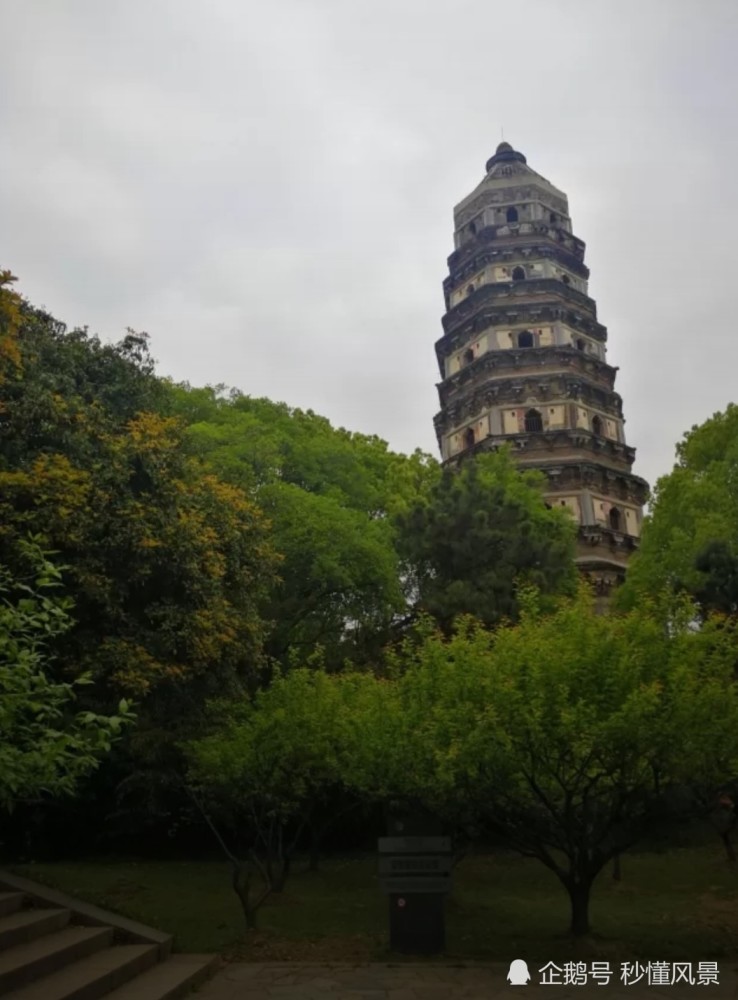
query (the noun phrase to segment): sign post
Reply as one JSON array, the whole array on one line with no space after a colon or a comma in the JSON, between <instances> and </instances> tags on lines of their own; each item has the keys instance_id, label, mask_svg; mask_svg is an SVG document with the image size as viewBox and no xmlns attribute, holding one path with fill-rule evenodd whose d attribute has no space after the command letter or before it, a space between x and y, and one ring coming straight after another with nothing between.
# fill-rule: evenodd
<instances>
[{"instance_id":1,"label":"sign post","mask_svg":"<svg viewBox=\"0 0 738 1000\"><path fill-rule=\"evenodd\" d=\"M428 817L405 813L395 809L390 816L388 824L389 835L378 840L380 886L389 899L390 948L394 951L413 954L437 954L445 949L445 898L451 887L452 851L450 838L441 834L438 824Z\"/></svg>"}]
</instances>

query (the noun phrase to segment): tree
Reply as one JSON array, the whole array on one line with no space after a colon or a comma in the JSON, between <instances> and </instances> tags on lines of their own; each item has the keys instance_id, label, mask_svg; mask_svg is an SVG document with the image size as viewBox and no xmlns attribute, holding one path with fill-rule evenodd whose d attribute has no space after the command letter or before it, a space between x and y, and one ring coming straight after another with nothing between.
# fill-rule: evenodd
<instances>
[{"instance_id":1,"label":"tree","mask_svg":"<svg viewBox=\"0 0 738 1000\"><path fill-rule=\"evenodd\" d=\"M655 608L647 604L623 617L595 615L592 596L583 584L575 601L563 601L555 612L543 615L535 593L522 593L519 625L488 630L466 618L448 640L425 620L417 637L394 656L395 679L377 686L372 707L358 714L355 744L363 756L352 772L365 792L406 797L454 823L462 822L494 834L518 852L539 860L558 876L570 897L572 934L589 932L589 896L594 880L607 862L667 820L700 810L699 796L738 771L738 698L732 676L734 632L709 620L699 632L689 627L692 609L685 601L670 631L663 628Z\"/></svg>"},{"instance_id":2,"label":"tree","mask_svg":"<svg viewBox=\"0 0 738 1000\"><path fill-rule=\"evenodd\" d=\"M17 374L21 364L21 358L18 343L18 336L21 319L22 298L10 287L17 279L7 270L0 269L0 384Z\"/></svg>"},{"instance_id":3,"label":"tree","mask_svg":"<svg viewBox=\"0 0 738 1000\"><path fill-rule=\"evenodd\" d=\"M505 618L514 619L518 613L517 588L522 581L537 585L546 595L572 591L575 585L574 550L575 530L571 517L564 511L546 508L541 490L544 479L540 473L518 471L507 450L463 463L459 470L446 467L431 489L397 514L398 543L417 611L431 614L447 631L458 614L471 614L486 624L494 624Z\"/></svg>"},{"instance_id":4,"label":"tree","mask_svg":"<svg viewBox=\"0 0 738 1000\"><path fill-rule=\"evenodd\" d=\"M695 590L694 596L699 606L703 618L715 612L728 616L735 616L738 611L738 560L731 550L731 546L726 541L713 541L704 547L695 557L695 569L705 575L703 584Z\"/></svg>"},{"instance_id":5,"label":"tree","mask_svg":"<svg viewBox=\"0 0 738 1000\"><path fill-rule=\"evenodd\" d=\"M61 570L53 564L34 538L21 545L28 572L27 579L17 578L4 566L0 565L0 732L0 808L9 813L21 802L52 796L70 795L75 791L81 778L93 771L134 717L125 699L120 702L117 715L105 717L88 711L72 713L76 687L92 683L90 675L82 675L73 683L56 683L48 674L48 642L72 626L69 612L74 603L69 598L48 596L48 591L61 586Z\"/></svg>"},{"instance_id":6,"label":"tree","mask_svg":"<svg viewBox=\"0 0 738 1000\"><path fill-rule=\"evenodd\" d=\"M104 763L105 780L95 775L81 785L80 795L95 799L93 819L112 805L113 781L131 775L125 789L132 794L132 772L151 789L161 789L180 759L174 743L196 731L203 699L258 685L265 662L264 643L268 628L261 611L280 562L270 543L269 526L253 498L237 486L224 482L199 458L185 434L182 421L165 413L170 387L155 374L146 335L129 332L119 344L103 344L85 330L70 330L47 314L4 291L0 304L0 330L17 327L18 359L0 354L0 559L14 574L22 569L21 542L31 531L66 564L64 583L75 605L75 622L67 632L53 637L53 680L65 683L90 672L96 682L79 690L80 705L94 712L111 713L122 696L138 700L138 719ZM144 821L156 812L136 805Z\"/></svg>"},{"instance_id":7,"label":"tree","mask_svg":"<svg viewBox=\"0 0 738 1000\"><path fill-rule=\"evenodd\" d=\"M154 374L145 336L130 334L118 345L103 345L84 331L68 331L49 316L24 304L21 310L21 370L0 387L4 418L0 422L0 556L12 567L18 560L17 542L29 531L43 536L45 544L59 551L68 568L66 582L76 606L76 625L58 645L60 671L92 671L98 680L95 693L112 705L122 694L147 700L146 714L153 710L155 693L164 691L162 712L173 715L172 696L189 685L213 693L258 677L266 629L259 607L279 562L268 541L268 527L258 507L243 491L220 480L188 448L181 421L157 412L169 390Z\"/></svg>"},{"instance_id":8,"label":"tree","mask_svg":"<svg viewBox=\"0 0 738 1000\"><path fill-rule=\"evenodd\" d=\"M664 591L675 592L682 590L707 602L708 610L712 600L726 584L725 573L731 573L728 563L738 551L738 407L731 403L727 409L687 432L675 450L677 461L672 471L658 480L653 490L649 514L644 523L639 549L630 561L626 581L616 594L614 604L621 609L633 608L645 596L654 596ZM710 584L710 574L718 574ZM721 605L723 598L719 598L715 608Z\"/></svg>"},{"instance_id":9,"label":"tree","mask_svg":"<svg viewBox=\"0 0 738 1000\"><path fill-rule=\"evenodd\" d=\"M396 620L406 615L406 601L395 542L394 514L425 493L437 474L439 464L420 452L407 456L391 453L383 440L332 427L325 418L263 399L253 399L221 386L197 389L184 385L171 387L170 412L186 421L188 440L198 455L223 479L246 490L270 518L274 547L283 557L278 578L263 605L263 615L276 624L266 645L271 660L283 669L318 643L323 649L326 666L339 670L347 658L368 665L377 660Z\"/></svg>"},{"instance_id":10,"label":"tree","mask_svg":"<svg viewBox=\"0 0 738 1000\"><path fill-rule=\"evenodd\" d=\"M264 607L264 616L275 623L266 647L274 662L284 664L307 657L319 644L324 651L326 664L333 669L341 668L346 657L358 658L372 636L385 630L395 615L403 612L404 604L391 528L387 520L371 520L358 510L343 506L335 497L307 492L292 484L281 483L264 487L258 496L272 527L274 542L285 559L280 568L280 577Z\"/></svg>"},{"instance_id":11,"label":"tree","mask_svg":"<svg viewBox=\"0 0 738 1000\"><path fill-rule=\"evenodd\" d=\"M298 669L275 679L269 689L258 692L252 702L216 703L211 706L212 735L187 743L189 787L198 806L232 864L234 889L239 897L248 927L255 927L258 908L272 891L282 891L289 871L292 854L303 830L312 825L324 832L339 815L326 813L333 793L342 788L351 765L346 753L350 744L346 734L351 725L350 715L352 680L329 676L318 669ZM240 861L235 851L227 846L223 826L246 835L248 861ZM254 876L261 875L261 888L255 886Z\"/></svg>"}]
</instances>

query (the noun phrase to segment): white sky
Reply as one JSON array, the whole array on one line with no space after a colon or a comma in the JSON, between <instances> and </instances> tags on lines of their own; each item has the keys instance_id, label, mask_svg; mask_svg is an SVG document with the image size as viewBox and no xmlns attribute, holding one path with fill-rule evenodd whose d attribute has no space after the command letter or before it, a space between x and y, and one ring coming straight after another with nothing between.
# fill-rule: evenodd
<instances>
[{"instance_id":1,"label":"white sky","mask_svg":"<svg viewBox=\"0 0 738 1000\"><path fill-rule=\"evenodd\" d=\"M160 373L197 385L222 382L325 415L336 425L386 438L396 450L437 452L432 418L438 408L434 343L440 337L446 259L453 249L452 209L479 181L501 135L526 155L530 166L568 194L575 234L586 241L591 291L609 333L609 362L621 367L616 386L623 397L627 439L638 449L634 471L651 481L671 468L675 444L684 431L737 398L738 334L732 305L738 259L732 240L738 224L738 1L725 0L453 0L59 0L0 0L0 263L18 274L20 292L70 325L86 325L105 340L119 340L128 326L149 332Z\"/></svg>"}]
</instances>

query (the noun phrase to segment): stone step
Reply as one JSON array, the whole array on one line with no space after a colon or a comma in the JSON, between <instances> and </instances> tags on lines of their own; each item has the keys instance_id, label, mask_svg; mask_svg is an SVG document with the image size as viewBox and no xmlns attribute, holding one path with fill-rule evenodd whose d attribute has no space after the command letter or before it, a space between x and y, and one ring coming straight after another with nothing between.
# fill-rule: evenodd
<instances>
[{"instance_id":1,"label":"stone step","mask_svg":"<svg viewBox=\"0 0 738 1000\"><path fill-rule=\"evenodd\" d=\"M95 952L112 945L113 928L70 926L60 931L17 946L0 953L0 996L11 990L15 990Z\"/></svg>"},{"instance_id":2,"label":"stone step","mask_svg":"<svg viewBox=\"0 0 738 1000\"><path fill-rule=\"evenodd\" d=\"M157 945L115 945L73 963L51 974L4 995L4 1000L98 1000L157 964L158 950Z\"/></svg>"},{"instance_id":3,"label":"stone step","mask_svg":"<svg viewBox=\"0 0 738 1000\"><path fill-rule=\"evenodd\" d=\"M218 967L220 960L218 955L176 954L145 972L134 980L115 990L106 996L105 1000L174 1000L186 995L194 988L202 984Z\"/></svg>"},{"instance_id":4,"label":"stone step","mask_svg":"<svg viewBox=\"0 0 738 1000\"><path fill-rule=\"evenodd\" d=\"M23 894L19 892L0 892L0 916L4 916L19 911L23 904L24 898Z\"/></svg>"},{"instance_id":5,"label":"stone step","mask_svg":"<svg viewBox=\"0 0 738 1000\"><path fill-rule=\"evenodd\" d=\"M61 909L35 909L31 908L18 911L0 918L0 951L34 939L63 928L69 923L71 914L69 910Z\"/></svg>"}]
</instances>

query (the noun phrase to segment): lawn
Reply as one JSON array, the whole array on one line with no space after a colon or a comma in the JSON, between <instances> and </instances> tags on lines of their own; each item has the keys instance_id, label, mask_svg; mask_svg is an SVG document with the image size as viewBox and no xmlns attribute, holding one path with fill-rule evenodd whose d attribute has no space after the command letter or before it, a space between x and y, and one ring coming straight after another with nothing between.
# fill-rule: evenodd
<instances>
[{"instance_id":1,"label":"lawn","mask_svg":"<svg viewBox=\"0 0 738 1000\"><path fill-rule=\"evenodd\" d=\"M608 870L601 875L593 891L591 914L594 936L575 944L564 935L568 922L568 899L554 876L537 862L502 853L470 856L455 870L453 891L447 903L447 961L509 961L512 954L543 961L601 957L612 961L641 959L672 960L738 959L738 867L727 864L717 837L714 844L656 854L633 854L623 860L622 882L614 882ZM394 958L387 951L387 901L378 888L375 856L330 858L316 874L298 864L283 894L271 896L260 912L260 930L246 934L237 900L229 884L229 868L214 862L102 862L26 865L12 870L173 934L178 951L221 952L228 958L258 961L379 961Z\"/></svg>"}]
</instances>

